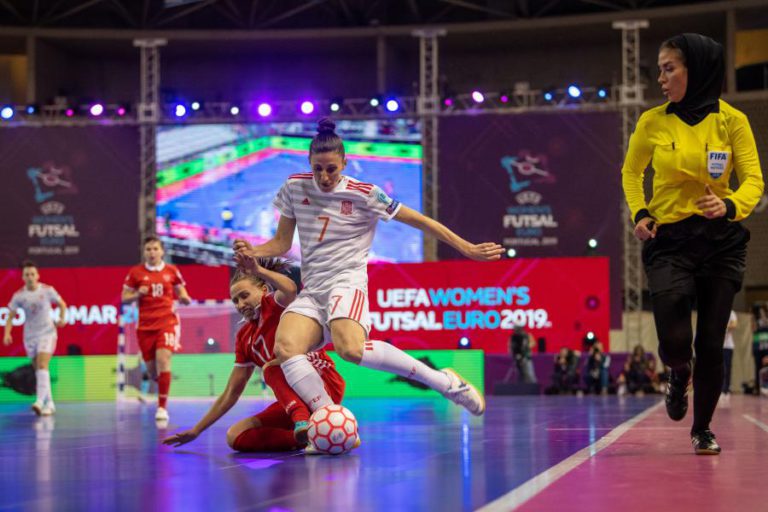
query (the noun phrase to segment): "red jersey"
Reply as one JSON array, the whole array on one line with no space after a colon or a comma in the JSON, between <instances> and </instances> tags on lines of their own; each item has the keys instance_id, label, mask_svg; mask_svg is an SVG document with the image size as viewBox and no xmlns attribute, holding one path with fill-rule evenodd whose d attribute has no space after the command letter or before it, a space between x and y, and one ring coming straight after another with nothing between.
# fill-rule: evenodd
<instances>
[{"instance_id":1,"label":"red jersey","mask_svg":"<svg viewBox=\"0 0 768 512\"><path fill-rule=\"evenodd\" d=\"M245 367L250 366L256 366L261 367L274 358L274 348L276 331L282 314L285 308L276 302L273 294L266 294L262 296L259 318L255 321L248 321L241 327L236 336L235 359L235 366ZM324 370L328 368L334 369L335 365L325 351L309 352L306 356L310 362L322 376Z\"/></svg>"},{"instance_id":2,"label":"red jersey","mask_svg":"<svg viewBox=\"0 0 768 512\"><path fill-rule=\"evenodd\" d=\"M124 287L136 292L141 286L146 286L149 290L148 294L140 296L138 303L139 313L138 330L163 330L177 325L179 321L174 308L175 287L186 285L178 269L173 265L162 263L156 267L151 267L145 264L137 265L131 268L124 282Z\"/></svg>"}]
</instances>

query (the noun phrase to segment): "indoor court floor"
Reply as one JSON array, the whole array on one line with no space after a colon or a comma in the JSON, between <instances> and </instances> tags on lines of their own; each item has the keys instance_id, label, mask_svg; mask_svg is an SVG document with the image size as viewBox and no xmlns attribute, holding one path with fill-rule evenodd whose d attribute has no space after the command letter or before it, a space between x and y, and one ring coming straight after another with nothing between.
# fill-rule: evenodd
<instances>
[{"instance_id":1,"label":"indoor court floor","mask_svg":"<svg viewBox=\"0 0 768 512\"><path fill-rule=\"evenodd\" d=\"M478 419L441 399L357 399L345 401L360 423L362 447L342 456L305 456L299 452L260 454L236 454L225 443L226 428L238 419L259 410L266 402L244 399L231 412L192 443L176 449L159 444L164 436L193 425L211 403L203 400L169 402L171 421L166 430L155 427L153 407L134 403L59 403L56 417L36 418L25 404L0 404L0 510L157 511L235 510L292 511L548 511L647 511L662 505L665 510L750 511L766 510L768 487L764 477L768 451L768 400L735 395L718 409L713 427L724 452L718 457L693 455L688 435L690 417L677 424L667 420L660 395L640 397L489 397L486 415Z\"/></svg>"}]
</instances>

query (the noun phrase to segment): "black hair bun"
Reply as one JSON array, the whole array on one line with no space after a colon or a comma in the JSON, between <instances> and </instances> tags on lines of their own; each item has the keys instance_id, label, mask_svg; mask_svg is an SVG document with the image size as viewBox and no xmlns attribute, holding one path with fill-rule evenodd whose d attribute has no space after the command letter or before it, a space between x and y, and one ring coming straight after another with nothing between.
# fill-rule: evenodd
<instances>
[{"instance_id":1,"label":"black hair bun","mask_svg":"<svg viewBox=\"0 0 768 512\"><path fill-rule=\"evenodd\" d=\"M335 134L335 129L336 125L331 119L327 118L322 118L318 123L317 130L318 134L326 134L330 135Z\"/></svg>"}]
</instances>

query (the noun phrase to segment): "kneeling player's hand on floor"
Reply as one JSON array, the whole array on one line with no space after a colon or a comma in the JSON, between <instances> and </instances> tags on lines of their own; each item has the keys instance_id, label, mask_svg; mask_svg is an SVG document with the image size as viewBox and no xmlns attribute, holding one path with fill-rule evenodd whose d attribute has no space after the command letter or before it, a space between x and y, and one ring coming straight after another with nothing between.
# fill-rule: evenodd
<instances>
[{"instance_id":1,"label":"kneeling player's hand on floor","mask_svg":"<svg viewBox=\"0 0 768 512\"><path fill-rule=\"evenodd\" d=\"M198 435L195 431L191 430L181 432L177 433L167 438L162 441L163 444L178 447L182 445L190 442L196 439Z\"/></svg>"}]
</instances>

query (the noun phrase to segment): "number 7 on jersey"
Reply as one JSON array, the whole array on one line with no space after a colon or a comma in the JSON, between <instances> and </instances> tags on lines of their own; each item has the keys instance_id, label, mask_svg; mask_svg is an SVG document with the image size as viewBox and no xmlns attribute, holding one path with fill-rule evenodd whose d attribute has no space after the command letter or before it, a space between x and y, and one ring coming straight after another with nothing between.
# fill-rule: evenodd
<instances>
[{"instance_id":1,"label":"number 7 on jersey","mask_svg":"<svg viewBox=\"0 0 768 512\"><path fill-rule=\"evenodd\" d=\"M330 217L328 216L318 216L317 218L320 220L324 222L324 224L318 239L318 242L322 241L326 232L328 225L330 221Z\"/></svg>"}]
</instances>

